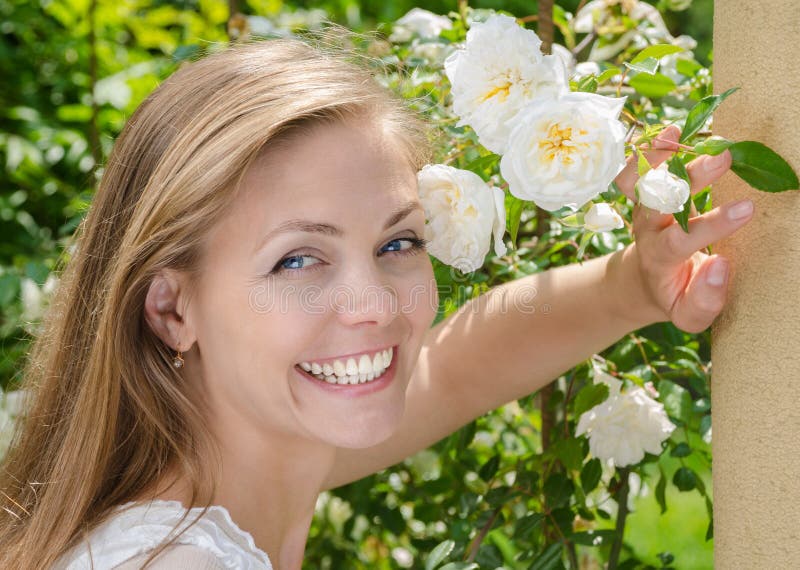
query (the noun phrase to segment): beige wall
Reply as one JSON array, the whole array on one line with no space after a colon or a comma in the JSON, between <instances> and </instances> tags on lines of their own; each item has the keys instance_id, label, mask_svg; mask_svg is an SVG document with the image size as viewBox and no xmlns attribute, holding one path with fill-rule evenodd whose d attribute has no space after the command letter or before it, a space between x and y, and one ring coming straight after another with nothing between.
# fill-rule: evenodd
<instances>
[{"instance_id":1,"label":"beige wall","mask_svg":"<svg viewBox=\"0 0 800 570\"><path fill-rule=\"evenodd\" d=\"M800 191L770 194L749 188L731 173L713 188L714 205L749 196L755 200L755 217L739 233L716 245L715 251L733 260L728 305L712 327L713 482L715 505L715 567L722 569L779 569L800 568ZM715 3L714 38L714 93L741 86L715 113L714 133L735 140L759 140L781 153L800 173L800 5L794 0L720 0Z\"/></svg>"}]
</instances>

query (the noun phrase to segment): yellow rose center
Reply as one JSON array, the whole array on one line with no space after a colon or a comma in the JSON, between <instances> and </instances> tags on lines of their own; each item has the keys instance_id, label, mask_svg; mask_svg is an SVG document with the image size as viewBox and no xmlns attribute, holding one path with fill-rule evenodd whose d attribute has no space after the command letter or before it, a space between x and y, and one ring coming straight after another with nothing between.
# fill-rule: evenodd
<instances>
[{"instance_id":1,"label":"yellow rose center","mask_svg":"<svg viewBox=\"0 0 800 570\"><path fill-rule=\"evenodd\" d=\"M512 84L510 81L506 81L506 82L493 88L486 94L481 98L481 102L484 102L493 97L498 96L501 102L505 101L509 95L510 89Z\"/></svg>"},{"instance_id":2,"label":"yellow rose center","mask_svg":"<svg viewBox=\"0 0 800 570\"><path fill-rule=\"evenodd\" d=\"M573 128L569 126L562 127L559 123L554 123L549 127L546 138L539 141L539 147L542 152L545 159L550 162L558 158L563 164L572 164L574 160L573 154L579 150L588 146L588 143L577 143L572 139L573 135ZM587 134L587 130L579 129L578 132L581 136Z\"/></svg>"}]
</instances>

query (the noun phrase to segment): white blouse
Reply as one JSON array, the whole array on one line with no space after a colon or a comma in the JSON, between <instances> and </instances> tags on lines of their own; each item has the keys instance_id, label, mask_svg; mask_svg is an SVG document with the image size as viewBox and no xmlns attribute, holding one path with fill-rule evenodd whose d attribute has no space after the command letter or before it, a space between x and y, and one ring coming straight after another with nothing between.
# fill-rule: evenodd
<instances>
[{"instance_id":1,"label":"white blouse","mask_svg":"<svg viewBox=\"0 0 800 570\"><path fill-rule=\"evenodd\" d=\"M241 529L235 524L226 508L218 505L211 506L202 518L191 525L203 507L190 508L186 518L174 533L169 533L187 509L178 501L156 499L138 503L132 501L115 507L109 518L89 533L88 540L84 540L60 558L53 570L110 570L118 568L140 568L131 564L135 561L143 562L152 550L166 538L189 526L173 543L181 546L169 548L147 568L196 568L200 566L211 569L273 570L268 555L257 547L251 534ZM186 562L176 563L180 559Z\"/></svg>"}]
</instances>

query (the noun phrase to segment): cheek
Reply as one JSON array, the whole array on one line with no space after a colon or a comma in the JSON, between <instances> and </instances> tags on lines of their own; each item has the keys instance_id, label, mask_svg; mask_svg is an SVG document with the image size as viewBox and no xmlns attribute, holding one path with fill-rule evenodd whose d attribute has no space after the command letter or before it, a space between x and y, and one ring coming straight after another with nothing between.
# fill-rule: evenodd
<instances>
[{"instance_id":1,"label":"cheek","mask_svg":"<svg viewBox=\"0 0 800 570\"><path fill-rule=\"evenodd\" d=\"M427 259L417 271L409 272L397 286L398 296L398 305L401 313L418 329L425 331L429 328L436 315L438 304L438 292L431 263Z\"/></svg>"}]
</instances>

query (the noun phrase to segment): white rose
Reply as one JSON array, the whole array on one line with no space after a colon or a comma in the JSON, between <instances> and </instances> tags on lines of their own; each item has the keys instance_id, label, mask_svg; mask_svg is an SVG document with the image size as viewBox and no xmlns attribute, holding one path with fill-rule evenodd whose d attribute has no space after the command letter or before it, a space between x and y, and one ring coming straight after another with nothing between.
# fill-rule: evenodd
<instances>
[{"instance_id":1,"label":"white rose","mask_svg":"<svg viewBox=\"0 0 800 570\"><path fill-rule=\"evenodd\" d=\"M675 213L681 211L690 194L690 186L685 180L669 172L666 163L662 163L659 167L650 170L638 180L637 184L639 199L642 204L664 214Z\"/></svg>"},{"instance_id":2,"label":"white rose","mask_svg":"<svg viewBox=\"0 0 800 570\"><path fill-rule=\"evenodd\" d=\"M408 12L396 21L396 25L389 39L394 42L401 42L408 41L414 35L424 38L433 38L438 37L443 30L452 28L452 21L446 16L435 14L427 10L415 7Z\"/></svg>"},{"instance_id":3,"label":"white rose","mask_svg":"<svg viewBox=\"0 0 800 570\"><path fill-rule=\"evenodd\" d=\"M622 218L614 208L609 203L594 203L584 217L584 227L590 231L599 232L603 232L621 228L625 225Z\"/></svg>"},{"instance_id":4,"label":"white rose","mask_svg":"<svg viewBox=\"0 0 800 570\"><path fill-rule=\"evenodd\" d=\"M541 208L552 212L566 206L576 210L605 190L625 165L625 144L626 128L618 118L626 98L612 98L590 93L577 92L567 94L557 99L543 98L535 100L526 106L515 119L515 125L509 138L508 151L501 159L500 168L502 175L508 183L511 194L521 199L534 201Z\"/></svg>"},{"instance_id":5,"label":"white rose","mask_svg":"<svg viewBox=\"0 0 800 570\"><path fill-rule=\"evenodd\" d=\"M581 415L576 430L576 435L588 435L591 454L605 462L611 462L617 467L635 464L642 460L646 452L657 455L662 452L662 442L667 439L676 427L669 419L662 404L650 397L644 389L635 386L621 393L622 384L618 379L598 370L594 379L609 384L609 398Z\"/></svg>"},{"instance_id":6,"label":"white rose","mask_svg":"<svg viewBox=\"0 0 800 570\"><path fill-rule=\"evenodd\" d=\"M428 251L439 260L464 272L472 272L482 265L490 248L492 237L494 237L494 251L497 256L506 254L506 247L502 240L506 223L503 190L496 187L489 187L476 173L440 164L424 166L418 173L419 196L426 213L425 237L429 242Z\"/></svg>"},{"instance_id":7,"label":"white rose","mask_svg":"<svg viewBox=\"0 0 800 570\"><path fill-rule=\"evenodd\" d=\"M496 153L505 153L509 133L513 125L513 119L526 103L539 95L548 94L557 95L569 91L564 62L557 56L541 54L541 39L532 31L522 28L512 16L494 15L484 22L476 22L467 34L465 47L454 52L444 62L445 72L452 86L453 110L460 118L457 126L469 125L476 133L482 145Z\"/></svg>"}]
</instances>

